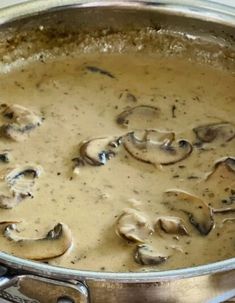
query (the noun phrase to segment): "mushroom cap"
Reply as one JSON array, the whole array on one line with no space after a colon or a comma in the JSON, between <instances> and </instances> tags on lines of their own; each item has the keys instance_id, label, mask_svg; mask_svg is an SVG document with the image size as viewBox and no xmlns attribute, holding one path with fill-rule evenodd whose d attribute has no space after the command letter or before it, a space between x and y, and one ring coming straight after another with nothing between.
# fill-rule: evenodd
<instances>
[{"instance_id":1,"label":"mushroom cap","mask_svg":"<svg viewBox=\"0 0 235 303\"><path fill-rule=\"evenodd\" d=\"M169 256L164 255L155 250L152 246L146 244L142 244L137 246L134 256L134 260L139 264L144 265L159 265L165 262L169 257Z\"/></svg>"},{"instance_id":2,"label":"mushroom cap","mask_svg":"<svg viewBox=\"0 0 235 303\"><path fill-rule=\"evenodd\" d=\"M117 124L123 127L138 128L140 128L153 127L157 120L158 120L160 113L160 109L156 107L149 105L139 105L134 107L130 107L126 109L117 116L116 119Z\"/></svg>"},{"instance_id":3,"label":"mushroom cap","mask_svg":"<svg viewBox=\"0 0 235 303\"><path fill-rule=\"evenodd\" d=\"M11 241L11 246L14 247L14 252L15 250L17 256L23 258L35 260L41 260L54 258L62 255L69 249L72 244L72 235L70 229L64 224L58 223L47 233L45 237L37 239L19 238L14 232L18 230L15 224L11 224L6 227L2 235L7 239Z\"/></svg>"},{"instance_id":4,"label":"mushroom cap","mask_svg":"<svg viewBox=\"0 0 235 303\"><path fill-rule=\"evenodd\" d=\"M152 164L157 165L166 165L173 164L182 160L189 156L192 151L192 145L188 142L184 140L181 140L177 142L174 142L174 138L175 136L173 132L165 132L157 130L146 130L142 131L137 131L128 133L127 135L123 137L123 144L128 153L132 155L135 158L143 162Z\"/></svg>"},{"instance_id":5,"label":"mushroom cap","mask_svg":"<svg viewBox=\"0 0 235 303\"><path fill-rule=\"evenodd\" d=\"M210 233L214 226L214 221L213 212L211 208L201 199L186 192L182 191L175 189L177 190L169 190L164 193L164 200L163 204L172 210L179 211L185 213L188 217L191 224L198 230L201 235L206 235Z\"/></svg>"},{"instance_id":6,"label":"mushroom cap","mask_svg":"<svg viewBox=\"0 0 235 303\"><path fill-rule=\"evenodd\" d=\"M153 229L144 215L139 211L132 209L125 209L121 215L119 217L116 223L116 233L121 237L127 240L134 242L144 242L150 235L153 231Z\"/></svg>"}]
</instances>

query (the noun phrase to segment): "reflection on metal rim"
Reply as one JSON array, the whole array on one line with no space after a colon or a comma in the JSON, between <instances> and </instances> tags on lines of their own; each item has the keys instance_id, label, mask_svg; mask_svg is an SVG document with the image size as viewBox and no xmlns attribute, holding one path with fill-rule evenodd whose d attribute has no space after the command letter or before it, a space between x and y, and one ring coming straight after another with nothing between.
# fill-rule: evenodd
<instances>
[{"instance_id":1,"label":"reflection on metal rim","mask_svg":"<svg viewBox=\"0 0 235 303\"><path fill-rule=\"evenodd\" d=\"M0 9L0 24L19 19L26 16L35 15L48 11L62 10L68 8L85 8L92 7L96 8L103 7L111 7L143 9L156 9L159 11L164 11L168 13L179 15L186 15L190 17L212 21L235 26L235 7L230 6L202 0L150 0L146 1L142 0L122 0L118 1L114 0L101 0L97 1L87 0L52 0L48 1L42 0L30 0L32 1L11 6L6 8Z\"/></svg>"},{"instance_id":2,"label":"reflection on metal rim","mask_svg":"<svg viewBox=\"0 0 235 303\"><path fill-rule=\"evenodd\" d=\"M22 270L29 271L33 274L39 274L48 277L62 279L97 280L104 280L126 282L135 283L142 282L168 281L177 279L195 277L219 272L223 272L235 269L235 258L225 260L214 263L194 267L172 270L155 272L135 273L126 273L104 272L97 272L81 270L76 270L65 268L53 266L47 264L26 260L3 253L0 253L0 262L10 267L15 268Z\"/></svg>"}]
</instances>

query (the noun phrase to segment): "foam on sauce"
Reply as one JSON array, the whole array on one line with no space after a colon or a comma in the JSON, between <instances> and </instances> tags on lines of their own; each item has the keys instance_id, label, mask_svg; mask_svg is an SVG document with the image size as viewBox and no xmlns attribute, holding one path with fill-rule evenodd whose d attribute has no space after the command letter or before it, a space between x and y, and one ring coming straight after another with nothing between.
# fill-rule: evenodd
<instances>
[{"instance_id":1,"label":"foam on sauce","mask_svg":"<svg viewBox=\"0 0 235 303\"><path fill-rule=\"evenodd\" d=\"M32 62L24 67L12 70L0 76L0 103L18 104L44 116L45 120L25 141L17 142L1 138L0 143L0 150L10 150L13 159L7 164L1 164L0 170L17 165L37 164L43 168L43 173L37 181L33 198L26 198L13 209L0 209L0 220L14 220L23 221L18 225L21 237L40 238L59 222L66 224L72 232L73 246L60 258L48 260L50 264L79 269L114 271L134 271L166 269L193 266L234 257L235 241L234 237L235 223L224 219L235 218L234 211L215 215L215 227L206 235L202 235L189 221L189 217L186 212L173 209L163 203L164 192L171 189L182 190L199 197L208 205L217 208L234 207L235 191L234 171L228 178L219 177L205 181L206 175L213 170L214 163L223 157L235 157L235 139L200 145L194 145L192 153L182 161L168 165L152 165L137 160L120 145L118 153L104 165L98 166L86 165L79 168L79 174L73 174L74 163L72 159L79 156L79 143L92 138L111 136L121 136L132 130L131 122L126 128L116 124L116 117L128 107L147 105L157 107L160 111L158 117L139 117L134 128L144 129L148 128L174 132L177 140L186 140L193 145L196 141L196 136L192 129L205 124L224 122L234 123L235 109L235 74L228 70L218 69L173 56L165 57L158 54L132 53L103 53L95 52L71 57L55 58L41 62ZM118 236L115 230L118 218L125 208L135 209L152 224L159 217L165 215L177 216L183 219L190 235L175 235L156 230L144 241L162 254L171 256L160 265L148 266L137 264L133 256L137 245ZM0 236L0 250L17 255L16 244Z\"/></svg>"}]
</instances>

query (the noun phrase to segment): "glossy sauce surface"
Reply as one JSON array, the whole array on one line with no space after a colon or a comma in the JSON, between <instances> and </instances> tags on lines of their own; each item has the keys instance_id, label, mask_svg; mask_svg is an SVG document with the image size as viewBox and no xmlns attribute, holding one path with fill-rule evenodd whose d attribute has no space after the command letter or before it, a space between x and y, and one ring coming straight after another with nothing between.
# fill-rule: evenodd
<instances>
[{"instance_id":1,"label":"glossy sauce surface","mask_svg":"<svg viewBox=\"0 0 235 303\"><path fill-rule=\"evenodd\" d=\"M233 257L235 245L234 233L235 223L229 224L229 230L224 229L223 219L235 217L233 212L215 215L215 226L208 235L201 235L189 221L186 213L172 210L162 203L164 192L170 189L182 190L199 197L206 203L216 208L232 207L235 187L234 175L224 181L211 178L208 184L205 180L206 175L213 170L214 163L223 157L235 157L235 140L210 146L205 150L193 145L193 151L186 159L170 165L153 165L139 161L130 155L122 146L118 147L118 153L104 165L98 166L86 165L79 168L79 174L74 173L74 158L79 157L79 145L82 141L105 136L121 136L133 130L131 124L125 128L116 123L116 116L127 108L142 105L150 105L158 108L160 112L157 118L140 117L137 123L139 130L148 128L174 132L177 140L183 139L195 144L195 134L191 129L209 123L227 122L234 123L235 109L235 76L231 71L216 68L175 57L166 57L155 54L108 54L92 53L66 58L55 58L45 61L32 62L22 68L14 69L0 76L0 99L2 103L21 105L43 115L44 121L25 141L15 142L8 139L0 139L0 150L10 150L12 158L9 164L1 164L1 169L32 163L40 165L43 169L43 173L37 181L33 199L27 198L12 209L0 209L0 220L21 220L19 227L21 237L40 238L58 222L66 224L72 232L73 244L65 254L58 258L49 260L50 264L80 269L115 271L133 271L165 269L192 266ZM172 215L183 218L189 232L189 236L178 236L157 231L153 232L145 242L164 254L170 255L168 260L159 265L149 266L137 264L133 256L137 245L122 238L115 231L118 218L125 208L135 209L142 214L153 224L160 215ZM1 250L17 255L17 250L12 242L2 237L0 241Z\"/></svg>"}]
</instances>

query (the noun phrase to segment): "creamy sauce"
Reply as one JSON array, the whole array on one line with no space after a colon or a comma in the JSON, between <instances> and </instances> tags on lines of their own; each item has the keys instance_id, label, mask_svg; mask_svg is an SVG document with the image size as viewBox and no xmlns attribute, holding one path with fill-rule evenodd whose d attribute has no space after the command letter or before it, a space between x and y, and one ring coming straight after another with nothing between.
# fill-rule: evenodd
<instances>
[{"instance_id":1,"label":"creamy sauce","mask_svg":"<svg viewBox=\"0 0 235 303\"><path fill-rule=\"evenodd\" d=\"M234 237L235 223L231 223L228 231L224 230L222 223L225 218L235 218L234 212L215 215L215 226L208 235L202 235L190 223L186 214L178 211L170 211L166 205L162 204L164 191L171 189L184 190L203 199L204 202L218 208L234 206L234 179L204 181L206 174L213 170L214 163L222 157L235 156L235 140L216 145L214 149L203 150L194 146L192 153L184 160L171 165L155 166L134 159L123 147L119 147L117 155L101 166L86 165L79 168L79 174L73 173L74 163L72 159L79 156L79 144L83 141L93 138L109 136L120 136L133 129L130 124L126 129L117 124L115 119L125 108L144 104L157 107L160 111L158 118L146 122L145 117L138 119L138 129L151 128L175 132L177 140L184 139L194 144L196 138L192 129L200 125L224 121L233 123L235 114L235 78L231 71L214 68L175 57L163 57L159 55L131 54L110 54L90 53L71 58L56 58L43 62L35 62L1 75L0 80L0 103L18 104L43 115L45 120L25 141L15 142L8 139L0 139L0 150L10 149L12 158L9 164L1 164L1 169L32 163L39 165L43 168L43 173L36 182L34 197L25 199L12 209L0 209L0 220L19 220L20 237L42 238L57 222L62 222L70 228L73 238L73 245L63 256L47 261L51 264L72 268L112 271L133 271L166 269L193 266L234 257L235 241ZM156 231L145 241L162 252L170 254L170 258L165 262L157 266L145 266L136 263L133 257L136 245L118 236L115 230L118 218L125 208L137 209L152 222L162 215L172 215L183 218L189 232L189 236L177 236ZM17 255L17 250L12 242L1 237L0 242L1 250ZM88 68L87 66L97 67L110 73L106 75Z\"/></svg>"}]
</instances>

